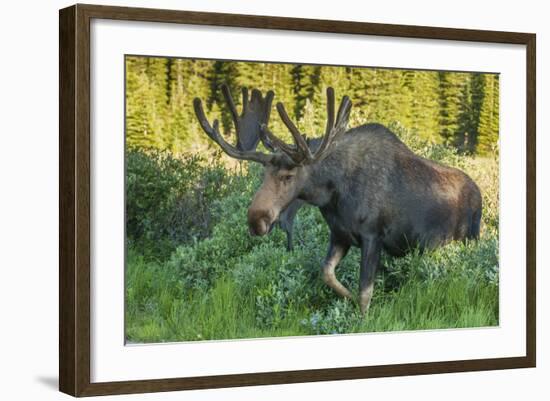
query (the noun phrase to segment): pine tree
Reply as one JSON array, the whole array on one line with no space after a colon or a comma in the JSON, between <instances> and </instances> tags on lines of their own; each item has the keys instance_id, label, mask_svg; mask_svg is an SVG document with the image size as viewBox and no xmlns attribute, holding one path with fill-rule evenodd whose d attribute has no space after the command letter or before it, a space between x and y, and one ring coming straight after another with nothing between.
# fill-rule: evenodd
<instances>
[{"instance_id":1,"label":"pine tree","mask_svg":"<svg viewBox=\"0 0 550 401\"><path fill-rule=\"evenodd\" d=\"M214 104L223 105L225 102L221 90L221 84L227 84L232 94L233 93L237 93L237 86L236 82L237 78L237 67L235 62L219 61L215 61L209 77L210 91L210 95L207 102L207 105L210 110L214 110ZM233 125L231 114L227 107L220 107L221 117L220 121L224 133L228 134ZM236 102L239 101L237 96Z\"/></svg>"},{"instance_id":2,"label":"pine tree","mask_svg":"<svg viewBox=\"0 0 550 401\"><path fill-rule=\"evenodd\" d=\"M308 65L296 64L291 71L294 97L294 116L296 120L300 120L303 115L305 106L307 101L312 101L315 94L319 89L320 75L321 67Z\"/></svg>"},{"instance_id":3,"label":"pine tree","mask_svg":"<svg viewBox=\"0 0 550 401\"><path fill-rule=\"evenodd\" d=\"M159 123L157 119L158 115L158 102L156 98L158 94L150 81L149 59L140 57L126 57L126 129L127 143L129 147L152 148L157 148L162 146L162 138L158 129Z\"/></svg>"},{"instance_id":4,"label":"pine tree","mask_svg":"<svg viewBox=\"0 0 550 401\"><path fill-rule=\"evenodd\" d=\"M493 151L498 142L499 134L499 76L495 74L484 74L483 77L485 85L484 97L481 107L479 122L479 130L477 152L481 154L487 154Z\"/></svg>"},{"instance_id":5,"label":"pine tree","mask_svg":"<svg viewBox=\"0 0 550 401\"><path fill-rule=\"evenodd\" d=\"M483 74L477 73L461 75L465 82L462 89L462 97L460 106L459 123L459 127L454 139L454 144L459 150L474 153L478 142L478 130L480 115L484 94L484 81Z\"/></svg>"},{"instance_id":6,"label":"pine tree","mask_svg":"<svg viewBox=\"0 0 550 401\"><path fill-rule=\"evenodd\" d=\"M265 71L266 63L241 62L236 65L237 74L236 75L236 85L240 88L245 87L249 89L256 88L260 89L265 80ZM238 93L234 93L234 97L237 98Z\"/></svg>"},{"instance_id":7,"label":"pine tree","mask_svg":"<svg viewBox=\"0 0 550 401\"><path fill-rule=\"evenodd\" d=\"M273 90L275 94L274 103L281 102L284 104L287 111L292 117L295 107L295 98L292 80L292 71L293 65L289 64L271 64L266 64L265 71L266 72L264 94L268 90ZM288 130L284 125L274 107L272 108L269 125L273 132L288 142L291 143L291 136Z\"/></svg>"},{"instance_id":8,"label":"pine tree","mask_svg":"<svg viewBox=\"0 0 550 401\"><path fill-rule=\"evenodd\" d=\"M444 143L451 144L456 142L456 137L459 127L460 106L464 96L463 87L464 83L459 74L451 72L442 71L438 72L439 80L439 123L440 127L439 131Z\"/></svg>"},{"instance_id":9,"label":"pine tree","mask_svg":"<svg viewBox=\"0 0 550 401\"><path fill-rule=\"evenodd\" d=\"M353 108L361 112L362 117L366 118L367 114L367 94L368 82L373 72L369 68L353 67L348 67L346 70L349 89L348 94L353 103Z\"/></svg>"},{"instance_id":10,"label":"pine tree","mask_svg":"<svg viewBox=\"0 0 550 401\"><path fill-rule=\"evenodd\" d=\"M338 108L343 96L351 96L350 91L349 69L344 67L332 66L324 66L320 69L319 80L319 88L313 99L312 106L314 113L314 118L317 129L314 136L319 136L323 134L327 116L326 97L326 91L328 87L332 87L335 92L335 103ZM357 117L356 113L359 109L353 105L350 120L350 126L362 124Z\"/></svg>"},{"instance_id":11,"label":"pine tree","mask_svg":"<svg viewBox=\"0 0 550 401\"><path fill-rule=\"evenodd\" d=\"M410 129L422 137L433 142L437 142L441 141L439 118L439 96L438 92L439 86L439 78L437 72L431 71L412 71L404 75L406 77L404 85L407 89L409 98L411 103L405 111L408 115L406 128Z\"/></svg>"}]
</instances>

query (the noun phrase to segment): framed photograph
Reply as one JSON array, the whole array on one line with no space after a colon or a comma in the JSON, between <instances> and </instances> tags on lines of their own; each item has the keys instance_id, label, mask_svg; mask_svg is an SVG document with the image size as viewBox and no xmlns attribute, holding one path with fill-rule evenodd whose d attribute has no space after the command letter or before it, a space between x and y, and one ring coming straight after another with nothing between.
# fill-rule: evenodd
<instances>
[{"instance_id":1,"label":"framed photograph","mask_svg":"<svg viewBox=\"0 0 550 401\"><path fill-rule=\"evenodd\" d=\"M86 5L75 5L60 12L60 391L76 396L85 396L534 367L536 362L535 265L535 34Z\"/></svg>"}]
</instances>

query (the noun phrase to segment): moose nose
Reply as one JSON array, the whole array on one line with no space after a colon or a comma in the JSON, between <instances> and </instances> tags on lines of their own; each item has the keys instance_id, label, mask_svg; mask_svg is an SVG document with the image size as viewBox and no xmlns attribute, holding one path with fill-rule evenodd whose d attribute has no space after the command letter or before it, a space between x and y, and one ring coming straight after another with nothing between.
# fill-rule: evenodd
<instances>
[{"instance_id":1,"label":"moose nose","mask_svg":"<svg viewBox=\"0 0 550 401\"><path fill-rule=\"evenodd\" d=\"M249 209L248 215L248 219L249 231L251 235L256 236L261 236L266 235L269 231L271 224L272 220L270 216L270 212L267 210Z\"/></svg>"},{"instance_id":2,"label":"moose nose","mask_svg":"<svg viewBox=\"0 0 550 401\"><path fill-rule=\"evenodd\" d=\"M260 218L256 220L249 222L249 231L251 235L256 236L262 236L268 233L270 226L269 221L265 218Z\"/></svg>"}]
</instances>

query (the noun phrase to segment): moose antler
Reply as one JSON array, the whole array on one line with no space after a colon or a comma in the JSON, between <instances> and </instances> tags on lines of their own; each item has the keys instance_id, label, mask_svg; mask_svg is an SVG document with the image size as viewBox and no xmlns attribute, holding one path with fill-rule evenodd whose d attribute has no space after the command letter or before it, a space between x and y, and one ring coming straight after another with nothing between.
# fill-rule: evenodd
<instances>
[{"instance_id":1,"label":"moose antler","mask_svg":"<svg viewBox=\"0 0 550 401\"><path fill-rule=\"evenodd\" d=\"M209 137L221 147L223 151L231 157L243 160L250 160L265 164L271 159L270 155L255 151L258 142L262 137L260 127L269 121L272 100L274 95L273 91L269 91L263 99L260 90L253 89L250 102L248 98L248 89L242 88L243 106L241 115L239 116L229 88L226 84L221 85L222 92L232 117L235 126L237 141L235 147L224 140L219 131L219 122L216 118L211 126L207 119L202 106L202 102L200 98L195 98L193 102L194 110L198 120L202 128ZM263 143L270 151L269 144Z\"/></svg>"},{"instance_id":2,"label":"moose antler","mask_svg":"<svg viewBox=\"0 0 550 401\"><path fill-rule=\"evenodd\" d=\"M281 119L292 135L296 147L291 146L282 141L269 131L266 124L262 124L260 137L264 143L269 143L272 147L277 148L288 155L296 164L311 164L324 158L328 155L331 146L337 138L345 132L348 122L352 105L348 96L344 96L341 101L336 118L334 114L335 108L335 99L333 87L327 88L327 122L325 134L321 143L315 153L312 153L307 143L307 137L301 134L296 126L289 117L282 103L278 102L276 107Z\"/></svg>"}]
</instances>

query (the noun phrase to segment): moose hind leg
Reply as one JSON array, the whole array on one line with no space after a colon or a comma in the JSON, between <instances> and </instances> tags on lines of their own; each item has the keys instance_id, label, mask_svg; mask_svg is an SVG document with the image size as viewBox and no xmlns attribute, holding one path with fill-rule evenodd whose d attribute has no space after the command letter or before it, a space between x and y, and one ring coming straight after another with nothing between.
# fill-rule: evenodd
<instances>
[{"instance_id":1,"label":"moose hind leg","mask_svg":"<svg viewBox=\"0 0 550 401\"><path fill-rule=\"evenodd\" d=\"M341 260L347 253L350 247L350 244L342 244L335 241L332 235L331 236L328 253L322 268L322 277L324 282L338 294L343 297L351 299L352 297L351 292L342 284L338 280L335 275L335 268Z\"/></svg>"},{"instance_id":2,"label":"moose hind leg","mask_svg":"<svg viewBox=\"0 0 550 401\"><path fill-rule=\"evenodd\" d=\"M373 295L376 271L380 263L381 246L378 238L369 238L363 240L361 251L360 281L359 302L361 314L365 314L369 307Z\"/></svg>"}]
</instances>

